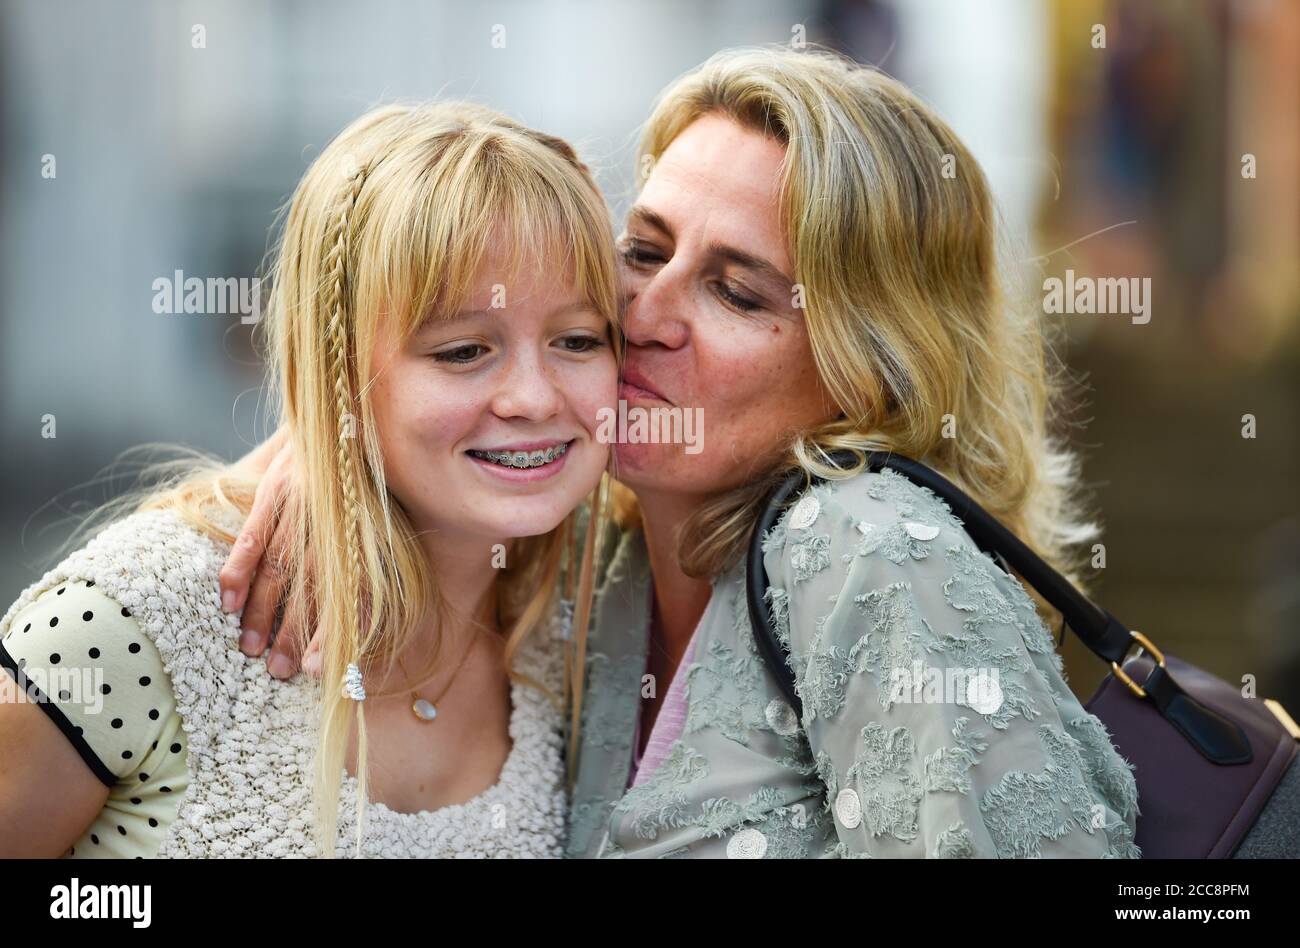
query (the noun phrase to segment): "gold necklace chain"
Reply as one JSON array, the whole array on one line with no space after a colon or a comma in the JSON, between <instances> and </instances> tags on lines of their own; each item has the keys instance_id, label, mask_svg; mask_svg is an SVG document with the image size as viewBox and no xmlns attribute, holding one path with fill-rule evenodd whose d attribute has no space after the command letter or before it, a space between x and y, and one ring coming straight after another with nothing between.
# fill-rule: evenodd
<instances>
[{"instance_id":1,"label":"gold necklace chain","mask_svg":"<svg viewBox=\"0 0 1300 948\"><path fill-rule=\"evenodd\" d=\"M478 640L479 636L477 631L471 638L451 676L435 698L431 701L421 698L411 684L409 675L400 655L397 659L411 693L412 701L411 710L415 717L423 723L430 723L437 717L437 705L449 690Z\"/></svg>"}]
</instances>

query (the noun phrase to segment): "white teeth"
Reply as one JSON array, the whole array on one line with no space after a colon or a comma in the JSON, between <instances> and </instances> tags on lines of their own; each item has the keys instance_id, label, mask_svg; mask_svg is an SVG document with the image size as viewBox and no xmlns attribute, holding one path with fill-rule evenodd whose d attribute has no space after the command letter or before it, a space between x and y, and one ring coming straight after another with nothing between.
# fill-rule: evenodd
<instances>
[{"instance_id":1,"label":"white teeth","mask_svg":"<svg viewBox=\"0 0 1300 948\"><path fill-rule=\"evenodd\" d=\"M544 450L524 451L484 451L470 450L471 455L508 467L523 469L537 467L553 462L567 451L567 443L563 443Z\"/></svg>"}]
</instances>

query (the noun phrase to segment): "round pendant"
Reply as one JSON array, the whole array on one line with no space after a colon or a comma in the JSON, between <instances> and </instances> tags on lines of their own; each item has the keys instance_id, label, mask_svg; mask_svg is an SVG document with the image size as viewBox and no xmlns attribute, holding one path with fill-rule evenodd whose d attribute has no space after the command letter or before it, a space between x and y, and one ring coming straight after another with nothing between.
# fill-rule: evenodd
<instances>
[{"instance_id":1,"label":"round pendant","mask_svg":"<svg viewBox=\"0 0 1300 948\"><path fill-rule=\"evenodd\" d=\"M413 713L423 721L433 721L437 714L437 709L432 703L424 699L420 698L415 701L412 706Z\"/></svg>"}]
</instances>

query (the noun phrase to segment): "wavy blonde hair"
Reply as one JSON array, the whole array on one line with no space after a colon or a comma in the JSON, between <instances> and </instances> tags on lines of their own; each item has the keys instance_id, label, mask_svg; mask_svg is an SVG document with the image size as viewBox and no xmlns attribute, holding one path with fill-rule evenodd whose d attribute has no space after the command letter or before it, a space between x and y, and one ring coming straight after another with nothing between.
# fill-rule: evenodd
<instances>
[{"instance_id":1,"label":"wavy blonde hair","mask_svg":"<svg viewBox=\"0 0 1300 948\"><path fill-rule=\"evenodd\" d=\"M609 319L617 348L618 284L609 214L589 172L568 145L475 104L445 103L377 108L351 123L314 161L293 193L275 256L272 295L267 315L271 369L299 471L291 548L283 566L293 578L286 607L304 635L312 613L322 626L321 723L313 796L318 847L325 855L334 855L341 777L354 714L357 731L357 844L359 853L368 783L364 705L342 696L347 663L391 671L394 658L420 634L419 619L440 606L436 576L431 574L410 521L388 493L370 398L370 363L379 319L387 320L396 339L407 340L431 314L454 314L464 303L493 237L516 249L510 267L545 259L552 272L572 274L577 289ZM495 585L498 614L507 632L506 660L553 610L563 563L578 584L575 624L583 632L590 612L593 529L577 564L575 514L548 535L515 540ZM231 467L193 472L145 501L142 508L172 508L206 533L231 543L228 515L247 516L256 486ZM603 482L590 499L592 523L601 522Z\"/></svg>"},{"instance_id":2,"label":"wavy blonde hair","mask_svg":"<svg viewBox=\"0 0 1300 948\"><path fill-rule=\"evenodd\" d=\"M1095 528L1081 520L1073 496L1078 471L1074 457L1048 433L1049 414L1065 380L1046 343L1040 316L1010 291L998 260L994 206L983 170L950 128L910 90L884 73L823 50L762 47L723 50L664 90L642 134L639 166L648 169L688 125L708 113L720 114L786 145L779 200L798 283L804 287L806 325L819 374L841 412L838 418L796 437L771 473L797 466L829 478L859 473L866 458L846 472L826 464L832 450L889 450L928 462L955 482L1045 558L1073 576L1071 547L1094 536ZM691 575L716 576L742 553L758 504L774 482L767 476L709 501L684 524L679 535L681 565ZM944 437L945 415L955 424L956 437Z\"/></svg>"}]
</instances>

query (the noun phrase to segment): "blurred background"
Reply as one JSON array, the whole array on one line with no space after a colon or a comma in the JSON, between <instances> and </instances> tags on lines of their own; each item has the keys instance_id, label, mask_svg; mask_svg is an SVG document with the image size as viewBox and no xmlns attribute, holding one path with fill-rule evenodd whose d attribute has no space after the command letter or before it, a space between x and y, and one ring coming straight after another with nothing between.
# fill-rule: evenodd
<instances>
[{"instance_id":1,"label":"blurred background","mask_svg":"<svg viewBox=\"0 0 1300 948\"><path fill-rule=\"evenodd\" d=\"M266 433L262 368L240 315L157 314L153 281L174 276L248 279L260 275L275 212L321 147L354 116L382 101L442 96L475 98L576 143L620 216L632 199L635 134L662 86L724 45L810 42L834 47L906 80L956 128L988 172L1036 304L1049 276L1151 278L1149 323L1118 315L1045 315L1064 324L1061 354L1084 386L1069 427L1104 531L1105 564L1091 580L1099 601L1164 647L1235 682L1252 675L1259 692L1300 711L1300 524L1297 517L1297 325L1300 321L1300 4L1294 0L523 0L513 2L281 0L277 2L2 0L0 33L0 597L6 604L45 569L80 515L131 484L129 473L103 474L125 447L144 442L181 443L234 459ZM1089 696L1105 669L1069 637L1063 650L1074 691Z\"/></svg>"}]
</instances>

